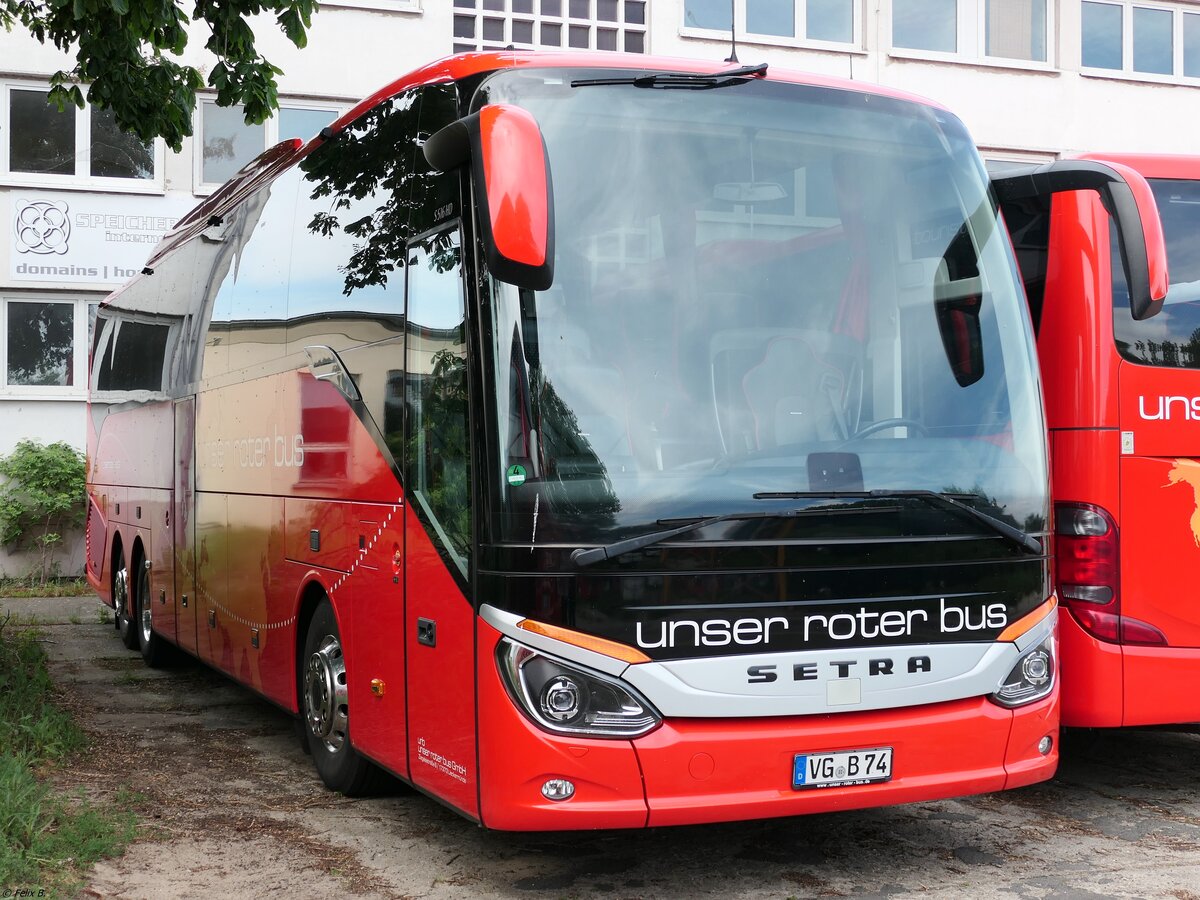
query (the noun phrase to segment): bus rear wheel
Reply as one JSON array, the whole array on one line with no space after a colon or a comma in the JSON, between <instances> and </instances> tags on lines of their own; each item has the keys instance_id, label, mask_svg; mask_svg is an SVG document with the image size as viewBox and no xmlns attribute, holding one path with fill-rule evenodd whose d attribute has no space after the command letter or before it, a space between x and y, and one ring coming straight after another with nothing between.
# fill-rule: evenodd
<instances>
[{"instance_id":1,"label":"bus rear wheel","mask_svg":"<svg viewBox=\"0 0 1200 900\"><path fill-rule=\"evenodd\" d=\"M152 668L159 668L169 665L175 658L174 647L152 630L152 600L149 568L145 562L140 562L137 568L137 585L134 595L134 604L136 611L138 646L145 663Z\"/></svg>"},{"instance_id":2,"label":"bus rear wheel","mask_svg":"<svg viewBox=\"0 0 1200 900\"><path fill-rule=\"evenodd\" d=\"M130 609L130 577L123 550L119 550L113 574L113 595L115 611L115 623L123 645L130 650L139 649L138 634Z\"/></svg>"},{"instance_id":3,"label":"bus rear wheel","mask_svg":"<svg viewBox=\"0 0 1200 900\"><path fill-rule=\"evenodd\" d=\"M380 784L382 772L354 750L350 736L347 674L340 636L331 605L324 599L317 608L308 626L300 668L301 706L305 737L319 775L326 786L349 796L373 792Z\"/></svg>"}]
</instances>

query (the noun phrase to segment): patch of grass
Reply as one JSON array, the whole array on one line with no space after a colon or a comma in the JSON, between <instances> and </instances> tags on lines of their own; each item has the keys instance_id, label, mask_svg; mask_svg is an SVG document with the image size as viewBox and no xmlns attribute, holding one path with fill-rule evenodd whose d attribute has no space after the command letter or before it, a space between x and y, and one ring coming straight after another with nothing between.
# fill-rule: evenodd
<instances>
[{"instance_id":1,"label":"patch of grass","mask_svg":"<svg viewBox=\"0 0 1200 900\"><path fill-rule=\"evenodd\" d=\"M15 598L89 596L96 592L85 578L53 578L41 583L29 578L0 578L0 597Z\"/></svg>"},{"instance_id":2,"label":"patch of grass","mask_svg":"<svg viewBox=\"0 0 1200 900\"><path fill-rule=\"evenodd\" d=\"M30 756L17 756L0 753L0 883L10 888L22 886L46 889L46 896L69 896L75 893L84 875L98 860L118 855L135 836L137 815L123 805L96 805L83 800L56 795L33 775Z\"/></svg>"},{"instance_id":3,"label":"patch of grass","mask_svg":"<svg viewBox=\"0 0 1200 900\"><path fill-rule=\"evenodd\" d=\"M46 896L69 896L76 891L83 876L97 860L120 853L135 835L136 817L128 800L101 805L56 793L36 775L86 746L86 736L65 712L53 704L53 688L47 671L45 653L35 632L18 628L7 618L0 622L0 886L5 888L32 887L46 890Z\"/></svg>"},{"instance_id":4,"label":"patch of grass","mask_svg":"<svg viewBox=\"0 0 1200 900\"><path fill-rule=\"evenodd\" d=\"M35 763L58 760L84 746L87 738L66 713L52 703L52 686L46 666L45 653L34 631L15 628L7 618L0 622L0 752L13 756L28 756Z\"/></svg>"}]
</instances>

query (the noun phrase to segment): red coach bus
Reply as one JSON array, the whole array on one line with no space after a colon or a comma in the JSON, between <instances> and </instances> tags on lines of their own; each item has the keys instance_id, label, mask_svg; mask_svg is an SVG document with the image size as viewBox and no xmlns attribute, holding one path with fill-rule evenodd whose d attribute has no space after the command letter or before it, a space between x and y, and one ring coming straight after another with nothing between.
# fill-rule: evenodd
<instances>
[{"instance_id":1,"label":"red coach bus","mask_svg":"<svg viewBox=\"0 0 1200 900\"><path fill-rule=\"evenodd\" d=\"M1200 696L1193 688L1200 676L1200 609L1193 597L1200 552L1200 462L1195 433L1200 414L1200 158L1113 155L1104 159L1146 176L1156 200L1165 237L1171 280L1164 304L1140 316L1131 308L1127 282L1105 208L1084 193L1061 195L1038 211L1004 210L1034 283L1027 283L1045 384L1057 536L1056 583L1065 607L1060 616L1063 660L1063 721L1072 726L1107 727L1193 722L1200 719Z\"/></svg>"},{"instance_id":2,"label":"red coach bus","mask_svg":"<svg viewBox=\"0 0 1200 900\"><path fill-rule=\"evenodd\" d=\"M957 118L921 101L851 82L640 56L508 54L463 55L419 70L369 98L305 145L288 141L267 152L184 219L98 314L91 372L87 575L151 666L181 648L297 714L319 774L330 788L361 793L383 768L491 829L548 829L651 826L797 814L1000 790L1049 778L1057 762L1056 608L1049 576L1046 438L1032 332L1013 257L978 155ZM995 182L1011 198L1098 185L1119 215L1136 298L1151 290L1163 250L1139 230L1154 205L1137 177L1082 184L1053 170Z\"/></svg>"}]
</instances>

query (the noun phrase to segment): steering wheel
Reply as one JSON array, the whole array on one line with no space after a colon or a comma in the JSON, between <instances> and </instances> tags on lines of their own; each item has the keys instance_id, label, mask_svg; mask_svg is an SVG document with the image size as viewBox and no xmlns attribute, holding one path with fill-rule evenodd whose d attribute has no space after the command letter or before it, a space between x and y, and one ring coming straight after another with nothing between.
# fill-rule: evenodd
<instances>
[{"instance_id":1,"label":"steering wheel","mask_svg":"<svg viewBox=\"0 0 1200 900\"><path fill-rule=\"evenodd\" d=\"M914 429L926 438L930 435L926 426L919 421L909 418L895 417L876 421L863 428L850 437L844 444L848 444L878 432L895 428L906 427Z\"/></svg>"}]
</instances>

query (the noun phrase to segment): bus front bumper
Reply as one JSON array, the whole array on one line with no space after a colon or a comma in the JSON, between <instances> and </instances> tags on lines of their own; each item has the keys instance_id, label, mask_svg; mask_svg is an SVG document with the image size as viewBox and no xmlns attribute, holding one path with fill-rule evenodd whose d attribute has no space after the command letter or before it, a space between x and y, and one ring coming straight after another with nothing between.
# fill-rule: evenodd
<instances>
[{"instance_id":1,"label":"bus front bumper","mask_svg":"<svg viewBox=\"0 0 1200 900\"><path fill-rule=\"evenodd\" d=\"M552 830L662 826L789 816L940 799L1014 788L1051 778L1058 763L1059 693L1015 710L1004 709L981 697L910 708L816 716L732 719L668 719L651 733L633 740L604 740L551 734L534 725L518 710L504 688L483 634L479 637L479 754L482 821L486 827L504 830ZM892 748L892 775L889 781L844 787L794 789L792 779L795 755L882 747ZM568 800L551 800L542 794L547 781L568 780L575 790ZM1048 753L1038 748L1044 737L1052 739Z\"/></svg>"}]
</instances>

